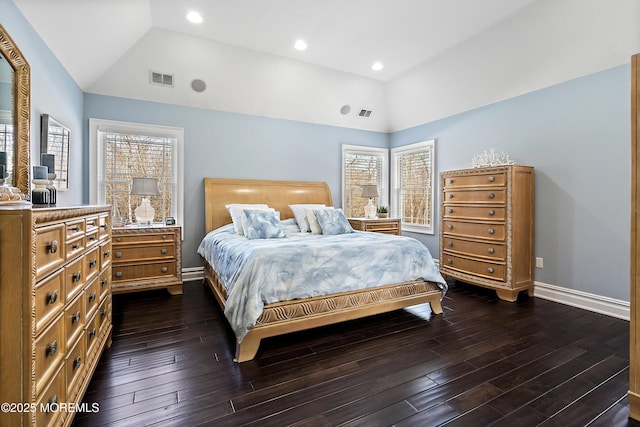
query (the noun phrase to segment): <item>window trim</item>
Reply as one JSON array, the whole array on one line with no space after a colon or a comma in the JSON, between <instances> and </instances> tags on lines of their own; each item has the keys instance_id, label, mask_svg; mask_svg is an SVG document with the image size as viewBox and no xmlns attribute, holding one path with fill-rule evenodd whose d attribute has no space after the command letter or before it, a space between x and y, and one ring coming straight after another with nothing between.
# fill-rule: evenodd
<instances>
[{"instance_id":1,"label":"window trim","mask_svg":"<svg viewBox=\"0 0 640 427\"><path fill-rule=\"evenodd\" d=\"M431 192L430 211L431 215L430 226L414 224L408 224L401 221L401 230L405 231L432 235L435 234L435 222L436 218L435 209L436 190L435 183L435 139L428 140L397 147L391 149L391 187L392 201L391 212L395 217L402 218L399 206L401 192L398 186L397 165L397 156L413 152L431 150L431 179L430 185L432 190Z\"/></svg>"},{"instance_id":2,"label":"window trim","mask_svg":"<svg viewBox=\"0 0 640 427\"><path fill-rule=\"evenodd\" d=\"M342 194L342 209L346 210L346 183L345 158L346 154L355 153L382 155L383 159L382 182L382 188L379 188L380 194L378 198L377 206L389 206L389 149L375 147L344 144L342 146L341 166L342 174L341 190ZM364 212L362 216L364 218Z\"/></svg>"},{"instance_id":3,"label":"window trim","mask_svg":"<svg viewBox=\"0 0 640 427\"><path fill-rule=\"evenodd\" d=\"M177 141L176 148L176 205L176 224L182 226L184 234L184 128L148 124L108 120L101 119L89 118L89 175L90 179L89 192L89 199L91 204L105 204L104 194L99 194L98 187L98 178L101 168L98 164L98 157L99 151L97 133L99 131L141 134L152 136L175 137Z\"/></svg>"}]
</instances>

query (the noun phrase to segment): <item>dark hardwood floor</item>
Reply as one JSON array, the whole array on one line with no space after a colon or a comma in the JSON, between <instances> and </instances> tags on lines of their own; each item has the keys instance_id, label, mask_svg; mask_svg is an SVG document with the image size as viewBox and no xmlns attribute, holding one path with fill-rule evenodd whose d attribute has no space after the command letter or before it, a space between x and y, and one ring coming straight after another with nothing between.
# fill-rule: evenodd
<instances>
[{"instance_id":1,"label":"dark hardwood floor","mask_svg":"<svg viewBox=\"0 0 640 427\"><path fill-rule=\"evenodd\" d=\"M640 426L628 418L629 322L524 295L515 303L502 302L489 290L453 282L444 302L445 315L432 315L428 305L299 333L264 340L256 360L239 364L233 362L234 342L229 328L208 287L194 282L185 284L183 296L171 296L163 290L113 296L114 323L113 346L104 353L83 401L99 403L99 413L78 413L74 422L75 427L106 425L128 426L255 425L262 426L436 426L535 426Z\"/></svg>"}]
</instances>

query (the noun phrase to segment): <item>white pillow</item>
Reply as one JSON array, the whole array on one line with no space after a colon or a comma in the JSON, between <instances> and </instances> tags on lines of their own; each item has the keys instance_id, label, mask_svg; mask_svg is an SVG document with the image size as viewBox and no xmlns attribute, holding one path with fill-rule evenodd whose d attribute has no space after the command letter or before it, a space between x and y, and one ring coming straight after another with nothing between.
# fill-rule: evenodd
<instances>
[{"instance_id":1,"label":"white pillow","mask_svg":"<svg viewBox=\"0 0 640 427\"><path fill-rule=\"evenodd\" d=\"M325 207L323 208L315 208L317 209L310 208L306 208L305 210L311 233L316 234L322 234L322 229L314 213L314 210L318 210L335 209L332 207Z\"/></svg>"},{"instance_id":2,"label":"white pillow","mask_svg":"<svg viewBox=\"0 0 640 427\"><path fill-rule=\"evenodd\" d=\"M234 226L234 231L238 234L244 234L244 229L242 225L243 209L264 210L270 207L266 204L227 204L225 206L229 212Z\"/></svg>"},{"instance_id":3,"label":"white pillow","mask_svg":"<svg viewBox=\"0 0 640 427\"><path fill-rule=\"evenodd\" d=\"M303 232L311 232L307 216L306 209L317 209L326 207L326 204L294 204L288 206L291 210L302 233Z\"/></svg>"}]
</instances>

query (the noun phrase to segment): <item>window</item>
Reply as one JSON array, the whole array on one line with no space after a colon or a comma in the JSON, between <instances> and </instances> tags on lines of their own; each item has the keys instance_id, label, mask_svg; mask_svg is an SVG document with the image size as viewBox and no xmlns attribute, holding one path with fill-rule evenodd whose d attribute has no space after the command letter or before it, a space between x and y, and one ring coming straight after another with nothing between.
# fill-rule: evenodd
<instances>
[{"instance_id":1,"label":"window","mask_svg":"<svg viewBox=\"0 0 640 427\"><path fill-rule=\"evenodd\" d=\"M370 147L343 145L342 150L342 163L343 195L342 206L346 217L364 217L364 209L369 199L361 197L363 184L378 184L379 199L374 201L379 206L388 204L388 150Z\"/></svg>"},{"instance_id":2,"label":"window","mask_svg":"<svg viewBox=\"0 0 640 427\"><path fill-rule=\"evenodd\" d=\"M391 149L392 161L391 168L393 200L392 211L393 215L400 218L403 230L429 234L434 234L434 217L433 213L434 205L434 140L430 140Z\"/></svg>"},{"instance_id":3,"label":"window","mask_svg":"<svg viewBox=\"0 0 640 427\"><path fill-rule=\"evenodd\" d=\"M157 178L160 195L148 197L155 211L154 222L163 222L168 217L175 217L178 224L182 224L182 159L183 129L123 122L90 119L91 173L91 202L113 205L113 216L131 222L135 220L134 210L140 205L141 196L130 195L133 178Z\"/></svg>"}]
</instances>

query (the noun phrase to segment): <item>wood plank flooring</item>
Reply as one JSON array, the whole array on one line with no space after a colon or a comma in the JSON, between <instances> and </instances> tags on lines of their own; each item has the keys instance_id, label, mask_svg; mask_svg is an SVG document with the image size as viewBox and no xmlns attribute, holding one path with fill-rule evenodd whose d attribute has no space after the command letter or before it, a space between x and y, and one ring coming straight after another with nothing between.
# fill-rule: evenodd
<instances>
[{"instance_id":1,"label":"wood plank flooring","mask_svg":"<svg viewBox=\"0 0 640 427\"><path fill-rule=\"evenodd\" d=\"M78 413L73 426L190 426L194 425L325 426L535 426L640 426L627 418L629 410L626 395L629 383L629 322L524 295L515 303L499 301L493 291L453 282L443 304L445 315L432 315L428 304L338 325L263 340L256 360L239 364L233 362L234 343L232 334L208 287L197 282L185 283L183 296L171 296L163 290L113 296L114 323L113 344L103 355L83 402L99 403L99 413Z\"/></svg>"}]
</instances>

